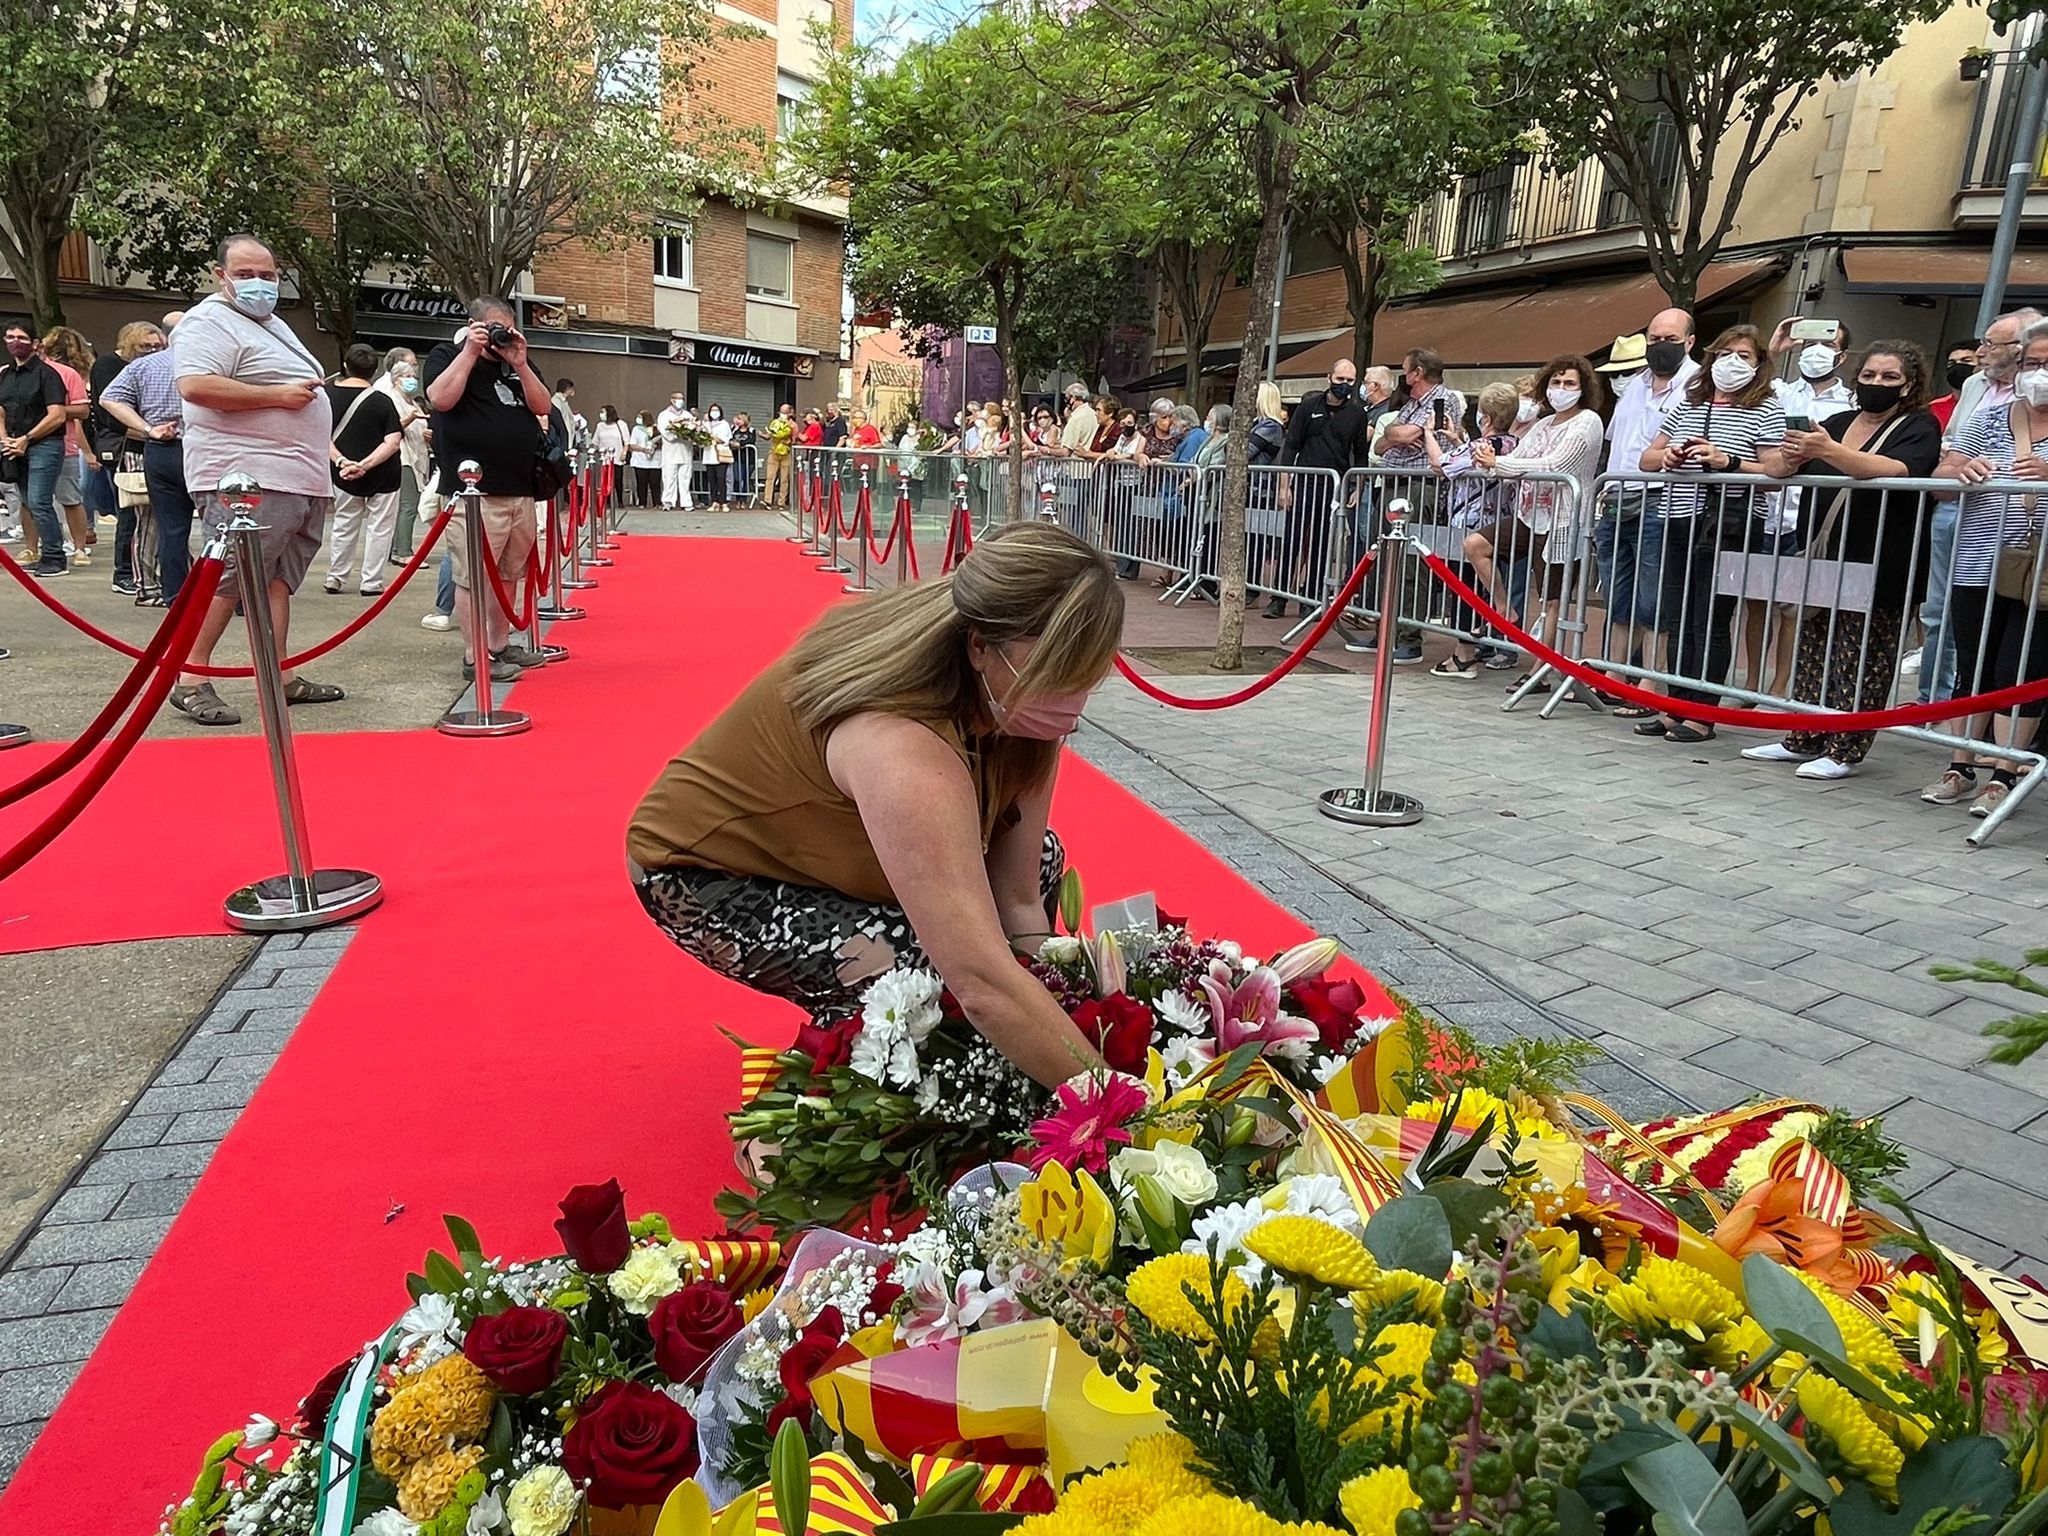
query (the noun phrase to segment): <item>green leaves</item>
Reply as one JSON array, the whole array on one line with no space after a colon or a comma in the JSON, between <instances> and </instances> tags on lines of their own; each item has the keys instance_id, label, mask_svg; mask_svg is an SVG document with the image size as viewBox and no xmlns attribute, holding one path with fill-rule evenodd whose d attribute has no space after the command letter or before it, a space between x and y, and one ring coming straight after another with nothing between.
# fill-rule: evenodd
<instances>
[{"instance_id":1,"label":"green leaves","mask_svg":"<svg viewBox=\"0 0 2048 1536\"><path fill-rule=\"evenodd\" d=\"M1624 1474L1640 1496L1652 1507L1656 1536L1746 1536L1747 1522L1741 1503L1700 1448L1672 1430L1667 1444L1632 1458L1621 1467Z\"/></svg>"},{"instance_id":2,"label":"green leaves","mask_svg":"<svg viewBox=\"0 0 2048 1536\"><path fill-rule=\"evenodd\" d=\"M1383 1268L1408 1270L1440 1281L1449 1271L1453 1248L1451 1225L1444 1205L1426 1194L1414 1194L1395 1199L1374 1212L1364 1228L1364 1243Z\"/></svg>"},{"instance_id":3,"label":"green leaves","mask_svg":"<svg viewBox=\"0 0 2048 1536\"><path fill-rule=\"evenodd\" d=\"M1962 1512L1977 1518L1947 1525L1946 1529L1970 1528L1983 1536L1987 1526L2006 1511L2018 1492L2017 1478L2004 1459L2004 1447L1997 1441L1981 1435L1946 1441L1932 1441L1908 1457L1898 1479L1898 1510L1888 1510L1865 1483L1855 1482L1831 1505L1830 1517L1836 1536L1913 1536L1936 1511Z\"/></svg>"}]
</instances>

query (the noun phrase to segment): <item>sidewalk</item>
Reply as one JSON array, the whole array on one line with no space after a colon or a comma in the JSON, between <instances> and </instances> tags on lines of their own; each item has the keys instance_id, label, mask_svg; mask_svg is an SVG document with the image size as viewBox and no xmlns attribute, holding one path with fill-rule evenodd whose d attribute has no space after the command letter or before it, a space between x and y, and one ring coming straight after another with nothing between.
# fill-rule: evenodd
<instances>
[{"instance_id":1,"label":"sidewalk","mask_svg":"<svg viewBox=\"0 0 2048 1536\"><path fill-rule=\"evenodd\" d=\"M1818 785L1736 755L1760 736L1732 731L1693 749L1632 737L1623 722L1570 703L1545 722L1533 700L1503 715L1505 673L1469 682L1435 679L1414 665L1397 669L1385 783L1421 797L1429 813L1420 825L1386 830L1348 826L1318 813L1318 791L1359 781L1370 678L1299 672L1255 701L1220 713L1171 710L1113 678L1090 705L1089 720L1274 837L1379 907L1416 926L1625 1063L1708 1108L1767 1094L1801 1095L1884 1120L1915 1156L1901 1183L1940 1238L1985 1261L2048 1276L2048 1058L2016 1068L1983 1065L1982 1023L2012 1011L2005 999L1932 981L1925 968L1936 960L2009 959L2044 941L2048 807L2026 807L1985 849L1970 849L1964 812L1922 805L1916 791L1939 772L1945 755L1935 747L1883 739L1857 778ZM1215 609L1160 607L1132 586L1127 646L1208 646ZM1167 689L1189 696L1233 691L1247 678L1161 677ZM1352 668L1366 661L1330 640L1315 659ZM1283 625L1248 621L1247 643L1274 644ZM1401 986L1400 957L1389 957L1387 980Z\"/></svg>"}]
</instances>

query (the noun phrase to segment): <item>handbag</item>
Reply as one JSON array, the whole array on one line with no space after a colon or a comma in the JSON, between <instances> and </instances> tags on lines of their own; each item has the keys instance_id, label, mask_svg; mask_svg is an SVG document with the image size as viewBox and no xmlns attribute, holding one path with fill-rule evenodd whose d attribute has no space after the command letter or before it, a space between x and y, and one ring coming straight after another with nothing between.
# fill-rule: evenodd
<instances>
[{"instance_id":1,"label":"handbag","mask_svg":"<svg viewBox=\"0 0 2048 1536\"><path fill-rule=\"evenodd\" d=\"M2048 543L2048 528L2044 528L2037 514L2038 495L2022 494L2020 504L2029 517L2030 533L2027 543L1999 549L1993 588L1999 597L2026 602L2035 612L2048 608ZM2009 424L2015 448L2015 457L2034 454L2037 446L2027 428L2018 402L2009 407Z\"/></svg>"}]
</instances>

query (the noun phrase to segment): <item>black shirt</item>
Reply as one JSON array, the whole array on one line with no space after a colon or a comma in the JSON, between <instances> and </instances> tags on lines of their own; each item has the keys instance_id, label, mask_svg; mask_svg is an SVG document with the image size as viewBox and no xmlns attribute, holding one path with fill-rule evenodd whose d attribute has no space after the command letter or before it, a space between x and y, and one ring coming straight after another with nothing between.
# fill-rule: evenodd
<instances>
[{"instance_id":1,"label":"black shirt","mask_svg":"<svg viewBox=\"0 0 2048 1536\"><path fill-rule=\"evenodd\" d=\"M1289 419L1281 463L1342 472L1367 463L1370 446L1368 409L1355 394L1340 406L1332 407L1324 390L1301 398Z\"/></svg>"},{"instance_id":2,"label":"black shirt","mask_svg":"<svg viewBox=\"0 0 2048 1536\"><path fill-rule=\"evenodd\" d=\"M1923 581L1927 564L1924 534L1929 520L1922 516L1923 493L1852 490L1841 512L1828 522L1838 494L1833 488L1807 489L1800 517L1816 543L1813 558L1874 563L1873 602L1879 609L1906 610L1915 576ZM1889 434L1864 445L1864 450L1902 463L1909 478L1928 478L1942 456L1941 427L1931 412L1921 408L1899 417ZM1819 429L1840 443L1860 414L1853 407L1821 422ZM1834 476L1841 472L1818 460L1800 466L1801 474ZM1828 527L1824 549L1818 543L1823 527Z\"/></svg>"},{"instance_id":3,"label":"black shirt","mask_svg":"<svg viewBox=\"0 0 2048 1536\"><path fill-rule=\"evenodd\" d=\"M843 415L826 417L823 422L823 447L835 447L841 445L847 437L849 428L847 418Z\"/></svg>"},{"instance_id":4,"label":"black shirt","mask_svg":"<svg viewBox=\"0 0 2048 1536\"><path fill-rule=\"evenodd\" d=\"M86 426L87 434L98 453L102 445L114 448L127 434L127 429L103 410L99 403L105 389L128 363L115 352L96 356L89 373L88 385L91 407Z\"/></svg>"},{"instance_id":5,"label":"black shirt","mask_svg":"<svg viewBox=\"0 0 2048 1536\"><path fill-rule=\"evenodd\" d=\"M0 366L0 414L4 414L5 432L8 437L22 437L43 420L51 405L66 406L68 391L61 377L45 361L32 357L25 363Z\"/></svg>"},{"instance_id":6,"label":"black shirt","mask_svg":"<svg viewBox=\"0 0 2048 1536\"><path fill-rule=\"evenodd\" d=\"M542 429L538 417L527 407L520 374L501 360L486 354L474 360L463 395L451 412L429 408L434 458L441 487L457 493L462 487L456 472L464 460L476 460L482 472L479 491L486 495L531 495L534 487L534 460ZM462 348L451 342L440 343L429 354L422 369L423 387L430 390L437 377L454 363Z\"/></svg>"},{"instance_id":7,"label":"black shirt","mask_svg":"<svg viewBox=\"0 0 2048 1536\"><path fill-rule=\"evenodd\" d=\"M347 461L360 461L376 451L388 435L401 431L397 406L380 390L330 384L325 386L336 428L333 444ZM356 478L344 481L337 465L330 466L331 481L338 491L357 496L383 495L399 491L402 481L402 461L396 453ZM343 416L353 408L354 414L343 428Z\"/></svg>"}]
</instances>

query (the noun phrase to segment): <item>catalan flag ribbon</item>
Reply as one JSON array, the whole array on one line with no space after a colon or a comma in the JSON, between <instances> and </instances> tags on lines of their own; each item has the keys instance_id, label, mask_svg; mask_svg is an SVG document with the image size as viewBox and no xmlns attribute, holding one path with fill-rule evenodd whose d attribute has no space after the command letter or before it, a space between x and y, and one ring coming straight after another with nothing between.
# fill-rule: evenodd
<instances>
[{"instance_id":1,"label":"catalan flag ribbon","mask_svg":"<svg viewBox=\"0 0 2048 1536\"><path fill-rule=\"evenodd\" d=\"M764 1047L744 1046L741 1051L740 1104L742 1108L750 1105L776 1081L781 1071L779 1052Z\"/></svg>"},{"instance_id":2,"label":"catalan flag ribbon","mask_svg":"<svg viewBox=\"0 0 2048 1536\"><path fill-rule=\"evenodd\" d=\"M921 1500L937 1482L963 1467L976 1466L983 1473L974 1493L975 1504L985 1512L1002 1513L1023 1506L1028 1510L1050 1507L1050 1483L1042 1465L984 1465L968 1459L939 1453L917 1453L910 1460L913 1484Z\"/></svg>"},{"instance_id":3,"label":"catalan flag ribbon","mask_svg":"<svg viewBox=\"0 0 2048 1536\"><path fill-rule=\"evenodd\" d=\"M1308 1145L1318 1152L1343 1184L1361 1215L1367 1217L1400 1194L1398 1182L1337 1115L1313 1100L1264 1060L1255 1060L1216 1097L1227 1102L1255 1089L1282 1099L1295 1110ZM1220 1063L1205 1070L1204 1077L1220 1072Z\"/></svg>"},{"instance_id":4,"label":"catalan flag ribbon","mask_svg":"<svg viewBox=\"0 0 2048 1536\"><path fill-rule=\"evenodd\" d=\"M776 1268L781 1258L781 1245L775 1241L752 1239L681 1239L673 1245L689 1256L699 1277L716 1281L735 1295L743 1294L760 1284Z\"/></svg>"},{"instance_id":5,"label":"catalan flag ribbon","mask_svg":"<svg viewBox=\"0 0 2048 1536\"><path fill-rule=\"evenodd\" d=\"M869 1536L896 1518L869 1488L849 1459L840 1453L827 1452L810 1460L810 1510L802 1531L787 1531L776 1512L771 1485L748 1491L714 1514L699 1484L686 1480L670 1495L653 1527L653 1536Z\"/></svg>"},{"instance_id":6,"label":"catalan flag ribbon","mask_svg":"<svg viewBox=\"0 0 2048 1536\"><path fill-rule=\"evenodd\" d=\"M1397 1113L1405 1106L1406 1098L1397 1085L1397 1075L1413 1068L1413 1055L1407 1029L1397 1019L1370 1041L1315 1095L1316 1102L1340 1119L1349 1120L1368 1113Z\"/></svg>"}]
</instances>

